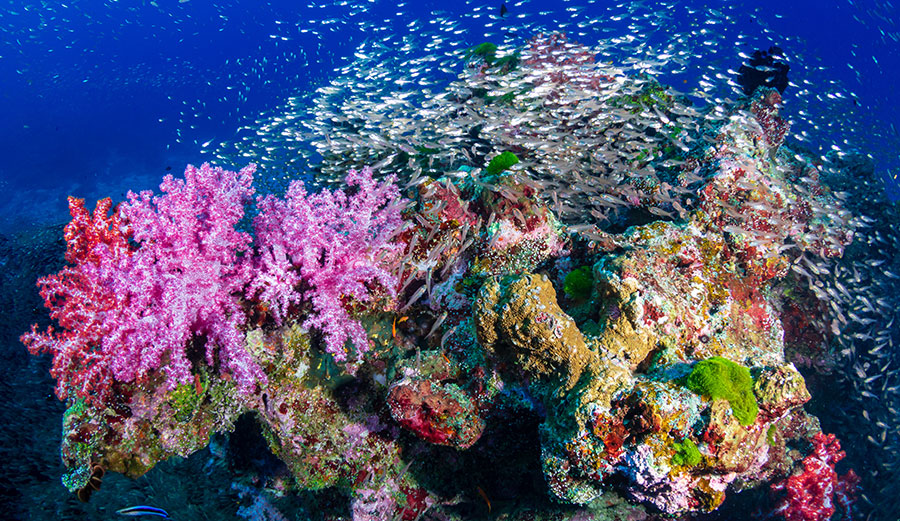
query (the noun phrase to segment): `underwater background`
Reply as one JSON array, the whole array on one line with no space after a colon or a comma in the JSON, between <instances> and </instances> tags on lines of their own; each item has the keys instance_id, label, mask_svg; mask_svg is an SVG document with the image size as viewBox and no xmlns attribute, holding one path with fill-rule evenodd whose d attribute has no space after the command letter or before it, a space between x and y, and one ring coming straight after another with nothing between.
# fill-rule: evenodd
<instances>
[{"instance_id":1,"label":"underwater background","mask_svg":"<svg viewBox=\"0 0 900 521\"><path fill-rule=\"evenodd\" d=\"M838 463L831 484L852 500L848 510L832 509L835 519L900 519L899 327L894 322L900 304L896 199L900 196L900 112L893 107L900 82L900 11L890 1L759 2L747 7L725 2L234 1L211 3L196 0L7 2L0 8L0 510L7 519L116 519L116 511L138 505L164 509L170 519L827 519L832 512L802 514L785 499L788 477ZM657 86L656 101L631 97L634 106L598 104L623 120L707 119L718 130L737 120L732 107L753 112L767 139L782 141L822 177L783 198L827 199L821 241L812 226L775 249L788 259L778 278L809 277L808 294L788 304L807 284L767 286L770 293L793 295L777 304L758 305L752 290L743 296L780 319L785 352L809 398L785 398L767 412L759 390L761 442L780 447L785 461L749 477L752 457L732 466L712 462L713 442L674 427L666 434L676 466L714 491L702 499L658 501L654 497L675 497L660 476L657 489L643 483L638 458L650 443L627 434L615 450L605 441L605 458L618 458L619 472L581 469L554 482L548 460L570 457L579 436L550 428L556 393L534 383L544 376L505 373L513 356L497 347L492 390L461 398L482 365L491 366L489 349L476 287L464 312L431 294L432 274L415 275L383 306L393 314L367 321L365 334L398 338L398 326L414 346L359 368L360 377L341 367L329 336L298 339L279 329L284 345L311 342L322 372L307 422L308 434L338 429L342 459L377 462L347 479L345 470L321 469L285 449L295 417L260 426L249 400L210 425L200 412L174 421L199 426L204 442L154 454L149 471L89 456L74 478L60 457L67 403L56 397L50 355L32 356L21 342L33 324L52 324L35 281L66 266L64 227L70 221L68 195L85 199L88 209L105 196L120 203L129 191L158 190L164 175L181 176L188 164L238 170L256 164L253 183L257 194L287 197L289 182L302 179L311 191L334 189L351 169L376 164L375 182L395 173L401 193L416 201L414 211L429 219L449 206L430 207L420 178L455 172L458 200L471 202L466 174L480 167L492 176L514 166L490 167L504 148L475 134L511 121L504 103L525 95L515 77L517 63L492 63L548 41L567 60L598 65L601 82L638 78ZM601 197L600 207L581 201L581 189L563 168L559 184L549 180L579 140L599 139L532 107L516 115L551 137L529 149L534 134L514 133L503 141L545 185L507 198L503 180L480 179L509 201L527 233L567 226L584 244L558 245L544 236L535 260L509 261L510 272L546 272L553 280L562 307L586 334L617 311L584 319L574 268L639 247L627 227L688 221L710 171L673 198L645 197L643 185L617 173L642 161L659 143L603 149L611 158L606 185L585 181L584 197ZM399 394L441 381L461 407L451 440L433 434L397 409L418 397ZM707 356L692 353L648 376L640 392L669 381L688 389L701 359L737 358L709 347ZM777 102L747 91L741 65L755 67L767 79L789 66ZM266 307L241 309L259 325L264 346L299 299L288 294L280 316ZM418 252L408 235L376 232L373 241L403 240L405 262L421 266L449 252ZM818 420L773 431L779 407L803 408ZM500 100L469 112L454 112L462 93ZM192 373L187 387L213 396L214 371ZM251 218L277 213L276 203L258 206L231 224L249 233ZM643 409L622 397L624 428L634 433ZM488 350L485 360L467 360L465 330ZM486 229L482 253L504 246L511 236ZM422 364L450 365L452 378L424 379ZM253 354L276 386L276 369L291 364ZM666 151L656 169L675 168L690 158ZM748 367L778 366L767 354L746 354ZM443 132L452 137L440 152L420 144ZM588 287L584 300L612 298L613 288ZM715 327L699 330L699 351L715 343ZM548 218L540 206L561 199L568 210ZM435 285L451 281L454 263L434 270ZM349 420L335 428L326 412L337 406ZM204 174L211 187L228 185L227 174ZM754 51L766 51L775 61L751 65ZM551 77L552 84L575 83L583 94L599 87ZM562 389L577 389L582 363ZM839 449L811 431L835 434ZM738 197L733 192L707 195L709 201ZM495 82L483 94L472 86L482 80ZM700 411L697 396L677 398ZM229 386L215 407L228 409ZM447 230L422 233L422 245ZM242 378L233 366L225 387ZM691 149L703 145L701 124ZM672 240L668 230L648 242ZM465 251L466 229L454 247Z\"/></svg>"}]
</instances>

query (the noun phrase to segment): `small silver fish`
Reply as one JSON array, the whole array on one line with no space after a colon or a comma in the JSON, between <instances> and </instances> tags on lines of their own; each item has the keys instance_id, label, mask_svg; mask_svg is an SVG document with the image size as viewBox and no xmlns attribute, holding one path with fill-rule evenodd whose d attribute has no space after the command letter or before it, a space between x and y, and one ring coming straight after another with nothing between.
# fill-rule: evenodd
<instances>
[{"instance_id":1,"label":"small silver fish","mask_svg":"<svg viewBox=\"0 0 900 521\"><path fill-rule=\"evenodd\" d=\"M429 338L442 324L448 316L448 312L444 311L438 318L433 325L428 333L425 338Z\"/></svg>"}]
</instances>

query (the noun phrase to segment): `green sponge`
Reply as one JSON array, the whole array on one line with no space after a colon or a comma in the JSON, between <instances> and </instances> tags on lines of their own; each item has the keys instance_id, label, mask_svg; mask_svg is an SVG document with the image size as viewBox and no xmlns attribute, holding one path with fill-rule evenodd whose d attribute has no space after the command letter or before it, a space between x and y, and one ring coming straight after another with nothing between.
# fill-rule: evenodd
<instances>
[{"instance_id":1,"label":"green sponge","mask_svg":"<svg viewBox=\"0 0 900 521\"><path fill-rule=\"evenodd\" d=\"M590 296L592 288L593 280L592 270L590 266L583 266L565 275L563 288L566 295L571 298L578 300L585 300Z\"/></svg>"},{"instance_id":2,"label":"green sponge","mask_svg":"<svg viewBox=\"0 0 900 521\"><path fill-rule=\"evenodd\" d=\"M715 399L726 399L730 404L734 415L741 425L748 426L755 422L758 412L758 407L753 391L753 382L749 369L723 357L715 356L697 363L687 379L687 387L696 393Z\"/></svg>"},{"instance_id":3,"label":"green sponge","mask_svg":"<svg viewBox=\"0 0 900 521\"><path fill-rule=\"evenodd\" d=\"M695 466L701 462L702 456L694 442L689 438L680 443L674 443L673 445L676 450L671 459L671 462L676 465Z\"/></svg>"},{"instance_id":4,"label":"green sponge","mask_svg":"<svg viewBox=\"0 0 900 521\"><path fill-rule=\"evenodd\" d=\"M519 163L519 159L511 152L505 151L491 159L486 169L486 172L491 175L497 175L514 165Z\"/></svg>"},{"instance_id":5,"label":"green sponge","mask_svg":"<svg viewBox=\"0 0 900 521\"><path fill-rule=\"evenodd\" d=\"M466 55L467 58L474 56L478 56L483 58L485 62L489 65L493 62L497 49L497 45L489 42L485 42L467 50Z\"/></svg>"}]
</instances>

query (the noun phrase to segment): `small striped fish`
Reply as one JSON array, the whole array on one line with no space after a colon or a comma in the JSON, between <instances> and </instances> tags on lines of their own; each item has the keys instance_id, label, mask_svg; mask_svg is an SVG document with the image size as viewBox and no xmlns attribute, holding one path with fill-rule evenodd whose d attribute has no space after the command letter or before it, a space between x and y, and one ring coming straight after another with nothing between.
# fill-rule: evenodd
<instances>
[{"instance_id":1,"label":"small striped fish","mask_svg":"<svg viewBox=\"0 0 900 521\"><path fill-rule=\"evenodd\" d=\"M116 514L132 517L143 516L158 516L164 519L171 519L165 510L155 507L143 505L138 505L136 506L128 507L116 511Z\"/></svg>"}]
</instances>

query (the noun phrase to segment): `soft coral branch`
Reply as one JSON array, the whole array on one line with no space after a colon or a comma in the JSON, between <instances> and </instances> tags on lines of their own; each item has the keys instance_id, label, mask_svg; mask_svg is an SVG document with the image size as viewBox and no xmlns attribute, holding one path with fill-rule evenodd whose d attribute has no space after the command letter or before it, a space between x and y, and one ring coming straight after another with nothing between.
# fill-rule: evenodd
<instances>
[{"instance_id":1,"label":"soft coral branch","mask_svg":"<svg viewBox=\"0 0 900 521\"><path fill-rule=\"evenodd\" d=\"M117 312L121 304L114 287L119 268L127 264L132 253L127 230L122 224L121 215L117 207L110 216L111 200L107 198L97 202L93 215L84 207L84 200L70 197L69 204L72 221L65 227L65 237L67 245L66 260L71 264L57 273L38 280L45 306L49 308L51 318L57 321L59 328L50 327L44 332L39 332L35 326L20 338L32 354L49 353L53 356L51 374L57 381L56 393L60 399L78 397L90 402L101 403L108 398L113 380L113 375L110 365L115 353L103 348L103 339L110 333L111 325L108 316Z\"/></svg>"},{"instance_id":2,"label":"soft coral branch","mask_svg":"<svg viewBox=\"0 0 900 521\"><path fill-rule=\"evenodd\" d=\"M845 519L851 519L851 511L859 479L852 470L839 477L834 468L835 464L845 457L845 452L841 450L840 444L834 434L817 433L813 439L813 451L805 457L802 463L803 470L771 486L773 491L786 492L773 511L772 516L783 516L786 521L827 521L835 513L835 503L842 509Z\"/></svg>"},{"instance_id":3,"label":"soft coral branch","mask_svg":"<svg viewBox=\"0 0 900 521\"><path fill-rule=\"evenodd\" d=\"M130 299L104 344L111 348L116 345L120 354L114 360L113 369L117 378L131 381L163 366L170 386L191 382L191 366L186 349L191 341L203 342L206 361L212 367L218 365L233 376L240 388L246 393L263 374L244 347L240 330L246 320L238 299L246 285L247 273L243 257L248 253L251 240L249 234L237 231L236 226L244 214L244 206L253 194L252 179L255 168L252 164L237 173L203 164L199 169L188 165L184 180L166 176L160 187L163 194L155 196L149 191L128 194L129 200L122 210L140 247L118 289Z\"/></svg>"},{"instance_id":4,"label":"soft coral branch","mask_svg":"<svg viewBox=\"0 0 900 521\"><path fill-rule=\"evenodd\" d=\"M350 340L360 354L369 349L365 331L360 323L349 316L344 300L350 298L362 303L370 302L373 297L373 286L378 286L391 297L398 283L384 263L399 253L399 246L389 243L390 239L402 223L400 214L402 205L398 189L391 179L380 183L373 179L371 169L365 168L348 174L346 182L353 195L341 190L329 190L308 194L302 182L294 180L283 200L270 195L258 201L260 212L254 223L260 254L248 294L267 303L278 321L286 318L292 305L304 300L312 304L313 312L305 322L303 327L319 329L324 333L326 348L339 362L347 359L346 341Z\"/></svg>"},{"instance_id":5,"label":"soft coral branch","mask_svg":"<svg viewBox=\"0 0 900 521\"><path fill-rule=\"evenodd\" d=\"M57 393L62 400L73 395L98 404L108 399L113 383L143 380L160 371L170 387L191 382L192 363L187 352L189 344L202 348L207 364L233 376L239 388L247 393L264 375L245 348L241 330L246 320L239 302L249 276L244 256L249 253L250 235L235 229L253 192L252 186L253 165L235 173L203 164L199 169L189 165L182 180L167 176L161 185L162 195L146 191L139 194L129 193L129 201L106 216L112 204L108 198L99 202L93 216L84 207L82 200L70 198L71 223L66 227L67 260L73 265L38 281L45 303L60 326L41 333L35 328L21 338L32 353L50 352L54 358L51 373L58 380Z\"/></svg>"}]
</instances>

